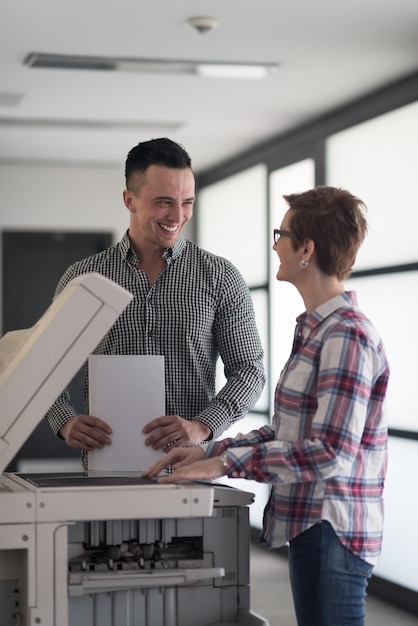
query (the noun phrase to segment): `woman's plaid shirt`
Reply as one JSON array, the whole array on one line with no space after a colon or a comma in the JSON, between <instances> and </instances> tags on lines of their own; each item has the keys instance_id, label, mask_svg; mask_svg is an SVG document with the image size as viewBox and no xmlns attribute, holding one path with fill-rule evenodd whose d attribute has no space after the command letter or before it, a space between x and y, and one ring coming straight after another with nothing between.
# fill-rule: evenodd
<instances>
[{"instance_id":1,"label":"woman's plaid shirt","mask_svg":"<svg viewBox=\"0 0 418 626\"><path fill-rule=\"evenodd\" d=\"M383 523L383 491L387 462L387 428L384 413L384 402L389 376L389 367L381 340L373 326L357 307L354 292L347 292L332 299L311 313L299 316L291 355L282 372L276 388L273 424L239 437L210 443L206 454L215 457L227 449L226 460L229 475L270 483L272 487L264 518L264 527L260 542L276 548L297 536L322 519L330 522L343 545L368 562L375 565L381 550Z\"/></svg>"}]
</instances>

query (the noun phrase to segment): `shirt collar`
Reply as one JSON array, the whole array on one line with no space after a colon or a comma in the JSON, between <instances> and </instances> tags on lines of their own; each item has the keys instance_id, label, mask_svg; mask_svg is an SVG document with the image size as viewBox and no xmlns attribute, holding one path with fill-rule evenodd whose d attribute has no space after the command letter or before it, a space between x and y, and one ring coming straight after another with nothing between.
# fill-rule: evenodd
<instances>
[{"instance_id":1,"label":"shirt collar","mask_svg":"<svg viewBox=\"0 0 418 626\"><path fill-rule=\"evenodd\" d=\"M180 234L175 245L171 248L165 249L162 255L164 259L168 264L174 259L180 256L186 245L186 241L184 237ZM129 237L128 230L127 230L124 235L119 244L121 253L123 259L133 259L137 261L137 256L131 244Z\"/></svg>"},{"instance_id":2,"label":"shirt collar","mask_svg":"<svg viewBox=\"0 0 418 626\"><path fill-rule=\"evenodd\" d=\"M297 323L305 326L310 330L314 329L317 326L326 318L333 314L338 309L352 307L357 307L357 297L355 291L345 291L345 292L332 298L320 306L309 314L305 312L301 314L297 317Z\"/></svg>"},{"instance_id":3,"label":"shirt collar","mask_svg":"<svg viewBox=\"0 0 418 626\"><path fill-rule=\"evenodd\" d=\"M179 257L184 249L186 245L186 241L183 235L180 234L178 238L174 247L166 249L163 254L163 258L165 259L168 264L173 260Z\"/></svg>"},{"instance_id":4,"label":"shirt collar","mask_svg":"<svg viewBox=\"0 0 418 626\"><path fill-rule=\"evenodd\" d=\"M127 230L124 235L119 244L119 246L122 258L125 260L127 259L129 255L135 254L133 251L128 234L128 230Z\"/></svg>"}]
</instances>

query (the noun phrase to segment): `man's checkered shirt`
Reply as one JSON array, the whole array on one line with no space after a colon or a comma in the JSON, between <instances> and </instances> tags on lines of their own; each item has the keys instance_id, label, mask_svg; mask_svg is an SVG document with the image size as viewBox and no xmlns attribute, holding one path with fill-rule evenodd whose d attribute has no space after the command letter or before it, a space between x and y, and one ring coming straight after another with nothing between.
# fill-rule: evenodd
<instances>
[{"instance_id":1,"label":"man's checkered shirt","mask_svg":"<svg viewBox=\"0 0 418 626\"><path fill-rule=\"evenodd\" d=\"M138 269L138 260L126 233L120 242L104 251L77 262L68 268L57 286L56 295L75 277L90 272L97 272L114 281L134 294L134 298L95 350L95 354L142 355L165 355L166 414L175 414L189 420L198 419L210 427L214 439L234 422L242 417L254 406L260 395L265 382L262 347L256 325L250 292L238 270L228 261L203 250L181 236L174 247L166 250L163 255L166 265L154 285L150 288L147 276ZM63 392L48 412L47 418L56 434L67 420L77 415L67 392ZM215 390L215 371L218 353L222 359L227 382L216 396ZM84 386L85 412L88 413L88 382L86 377Z\"/></svg>"}]
</instances>

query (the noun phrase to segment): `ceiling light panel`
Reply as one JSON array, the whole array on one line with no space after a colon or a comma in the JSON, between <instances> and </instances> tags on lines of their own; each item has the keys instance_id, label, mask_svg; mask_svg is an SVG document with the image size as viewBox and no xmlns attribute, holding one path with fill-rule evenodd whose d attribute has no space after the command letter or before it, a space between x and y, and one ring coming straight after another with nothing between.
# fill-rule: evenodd
<instances>
[{"instance_id":1,"label":"ceiling light panel","mask_svg":"<svg viewBox=\"0 0 418 626\"><path fill-rule=\"evenodd\" d=\"M31 68L73 70L136 72L141 73L197 75L202 77L219 78L256 79L264 78L277 69L279 64L273 63L251 63L239 62L235 63L211 61L200 61L161 59L123 58L68 55L60 55L37 53L29 53L23 62Z\"/></svg>"},{"instance_id":2,"label":"ceiling light panel","mask_svg":"<svg viewBox=\"0 0 418 626\"><path fill-rule=\"evenodd\" d=\"M37 118L14 118L0 117L0 127L12 127L31 128L85 130L103 130L110 131L114 130L131 131L148 131L158 129L161 131L174 131L179 129L183 126L183 122L151 121L125 121L69 119Z\"/></svg>"}]
</instances>

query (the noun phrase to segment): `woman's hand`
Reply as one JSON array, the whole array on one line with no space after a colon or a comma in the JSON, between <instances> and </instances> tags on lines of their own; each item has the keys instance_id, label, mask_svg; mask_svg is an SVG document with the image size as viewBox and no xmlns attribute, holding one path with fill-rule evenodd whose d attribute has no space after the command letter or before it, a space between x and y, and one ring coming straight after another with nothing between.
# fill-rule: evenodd
<instances>
[{"instance_id":1,"label":"woman's hand","mask_svg":"<svg viewBox=\"0 0 418 626\"><path fill-rule=\"evenodd\" d=\"M227 472L219 456L198 461L186 466L176 466L173 473L158 479L158 482L163 483L173 483L187 481L195 479L206 480L218 478L226 474Z\"/></svg>"},{"instance_id":2,"label":"woman's hand","mask_svg":"<svg viewBox=\"0 0 418 626\"><path fill-rule=\"evenodd\" d=\"M159 477L157 482L166 483L173 483L197 479L207 480L217 478L227 473L219 457L215 457L206 459L203 449L199 447L193 448L172 448L166 455L147 471L142 474L143 477L156 478L168 465L173 467L173 473Z\"/></svg>"},{"instance_id":3,"label":"woman's hand","mask_svg":"<svg viewBox=\"0 0 418 626\"><path fill-rule=\"evenodd\" d=\"M158 461L146 471L142 473L143 477L155 478L157 476L165 469L171 466L175 469L187 466L194 462L205 458L205 454L203 449L199 447L193 447L177 448L173 447Z\"/></svg>"}]
</instances>

